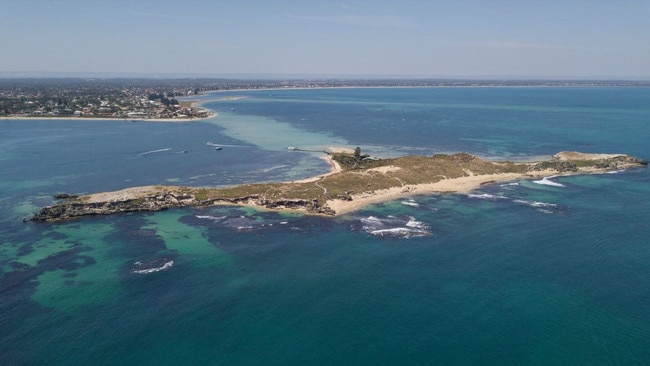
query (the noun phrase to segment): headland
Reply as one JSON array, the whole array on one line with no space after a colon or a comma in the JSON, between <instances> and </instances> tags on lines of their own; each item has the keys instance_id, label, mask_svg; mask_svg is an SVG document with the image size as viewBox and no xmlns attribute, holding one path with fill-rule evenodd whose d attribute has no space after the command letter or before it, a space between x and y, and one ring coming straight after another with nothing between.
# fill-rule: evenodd
<instances>
[{"instance_id":1,"label":"headland","mask_svg":"<svg viewBox=\"0 0 650 366\"><path fill-rule=\"evenodd\" d=\"M223 188L203 188L176 186L145 186L81 196L60 193L54 197L62 201L42 209L32 217L32 221L56 221L91 215L104 215L140 211L157 211L177 207L203 207L215 205L242 205L271 210L283 210L317 215L334 216L356 211L370 204L421 194L468 192L483 185L522 179L537 179L560 175L591 174L620 170L647 165L646 161L623 154L588 154L576 152L560 152L548 160L533 162L491 162L467 153L447 154L438 154L431 156L405 156L396 158L380 159L361 154L359 150L353 152L334 149L325 155L332 168L331 172L314 178L291 182L246 184Z\"/></svg>"}]
</instances>

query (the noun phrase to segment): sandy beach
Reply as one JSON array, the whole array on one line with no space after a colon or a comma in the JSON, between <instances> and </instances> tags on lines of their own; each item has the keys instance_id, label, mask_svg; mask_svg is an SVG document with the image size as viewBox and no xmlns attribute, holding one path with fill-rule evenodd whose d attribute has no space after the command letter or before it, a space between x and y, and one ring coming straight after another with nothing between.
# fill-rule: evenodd
<instances>
[{"instance_id":1,"label":"sandy beach","mask_svg":"<svg viewBox=\"0 0 650 366\"><path fill-rule=\"evenodd\" d=\"M328 200L326 204L335 211L337 215L341 215L359 210L369 205L384 202L395 200L412 196L439 193L464 193L469 192L487 183L493 183L513 181L524 178L539 178L542 176L528 176L520 174L495 174L493 175L483 175L462 177L460 178L447 179L434 183L411 185L367 192L352 195L352 200L348 201L337 199Z\"/></svg>"},{"instance_id":2,"label":"sandy beach","mask_svg":"<svg viewBox=\"0 0 650 366\"><path fill-rule=\"evenodd\" d=\"M330 171L324 174L319 175L314 177L307 178L299 180L293 181L291 183L307 183L314 182L318 181L327 176L335 174L340 172L343 170L339 163L334 160L330 154L326 154L326 155L319 157L326 161L330 166ZM331 153L342 152L350 153L354 150L344 147L337 147L329 147L328 149ZM284 182L287 183L291 182Z\"/></svg>"}]
</instances>

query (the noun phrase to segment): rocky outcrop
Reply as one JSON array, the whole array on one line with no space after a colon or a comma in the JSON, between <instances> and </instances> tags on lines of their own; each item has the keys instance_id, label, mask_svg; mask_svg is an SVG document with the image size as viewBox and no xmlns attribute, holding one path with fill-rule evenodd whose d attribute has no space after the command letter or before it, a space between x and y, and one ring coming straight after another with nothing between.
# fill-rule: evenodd
<instances>
[{"instance_id":1,"label":"rocky outcrop","mask_svg":"<svg viewBox=\"0 0 650 366\"><path fill-rule=\"evenodd\" d=\"M322 206L317 199L308 200L304 199L282 199L278 200L261 200L258 205L271 209L282 209L303 210L309 213L327 215L335 215L335 213L332 209L327 206Z\"/></svg>"},{"instance_id":2,"label":"rocky outcrop","mask_svg":"<svg viewBox=\"0 0 650 366\"><path fill-rule=\"evenodd\" d=\"M554 160L550 161L545 161L537 163L531 166L527 170L530 172L538 171L553 170L561 173L566 172L577 172L578 170L577 166L574 162L570 161L561 161Z\"/></svg>"},{"instance_id":3,"label":"rocky outcrop","mask_svg":"<svg viewBox=\"0 0 650 366\"><path fill-rule=\"evenodd\" d=\"M648 162L638 158L630 156L625 155L621 155L607 159L600 159L594 161L594 167L601 169L623 169L631 166L640 165L647 166Z\"/></svg>"},{"instance_id":4,"label":"rocky outcrop","mask_svg":"<svg viewBox=\"0 0 650 366\"><path fill-rule=\"evenodd\" d=\"M574 152L562 152L554 155L552 160L535 163L534 165L529 166L527 170L531 172L549 170L553 170L559 173L576 172L580 171L580 168L591 168L603 170L613 170L624 169L635 166L644 166L648 164L647 161L631 156L619 154L590 154Z\"/></svg>"},{"instance_id":5,"label":"rocky outcrop","mask_svg":"<svg viewBox=\"0 0 650 366\"><path fill-rule=\"evenodd\" d=\"M335 215L334 211L326 206L322 206L317 199L310 200L304 199L279 199L273 200L267 199L260 195L248 195L234 198L226 197L217 197L198 200L193 194L183 194L176 192L165 192L143 196L139 198L97 202L85 202L79 199L45 207L38 211L30 220L35 221L57 221L71 219L75 217L144 211L158 211L176 207L196 207L223 204L248 204L271 209L281 209L302 210L308 213L327 215Z\"/></svg>"},{"instance_id":6,"label":"rocky outcrop","mask_svg":"<svg viewBox=\"0 0 650 366\"><path fill-rule=\"evenodd\" d=\"M58 193L53 196L53 198L58 200L67 199L75 199L79 197L80 196L72 194L64 193Z\"/></svg>"}]
</instances>

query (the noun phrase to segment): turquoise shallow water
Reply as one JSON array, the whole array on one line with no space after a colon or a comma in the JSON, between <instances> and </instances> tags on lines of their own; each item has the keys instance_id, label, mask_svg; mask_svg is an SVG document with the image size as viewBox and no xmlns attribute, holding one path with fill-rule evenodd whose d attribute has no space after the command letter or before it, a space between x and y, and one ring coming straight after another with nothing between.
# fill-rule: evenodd
<instances>
[{"instance_id":1,"label":"turquoise shallow water","mask_svg":"<svg viewBox=\"0 0 650 366\"><path fill-rule=\"evenodd\" d=\"M58 224L21 223L56 192L92 192L148 184L227 185L250 181L288 180L324 173L328 166L314 155L286 151L286 146L317 148L335 145L357 146L380 155L463 151L494 158L528 158L570 149L592 152L622 152L649 159L650 90L614 88L441 88L437 89L368 89L268 91L217 93L205 99L239 94L247 98L206 102L220 117L206 122L175 124L61 121L0 121L0 364L318 364L611 365L644 365L650 357L650 229L650 174L646 168L610 174L553 178L554 186L525 181L484 187L468 195L432 195L385 203L334 220L223 207L85 218ZM135 262L164 257L175 262L169 270L141 275L130 272ZM225 146L216 152L206 141Z\"/></svg>"}]
</instances>

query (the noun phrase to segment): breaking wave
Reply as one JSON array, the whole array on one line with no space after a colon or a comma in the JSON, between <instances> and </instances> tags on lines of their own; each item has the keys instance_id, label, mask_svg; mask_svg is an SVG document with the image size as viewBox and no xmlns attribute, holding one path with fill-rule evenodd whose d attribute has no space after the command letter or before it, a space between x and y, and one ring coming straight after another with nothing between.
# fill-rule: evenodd
<instances>
[{"instance_id":1,"label":"breaking wave","mask_svg":"<svg viewBox=\"0 0 650 366\"><path fill-rule=\"evenodd\" d=\"M482 199L492 200L503 199L507 199L507 197L503 196L495 195L484 193L480 194L468 194L467 196L471 198Z\"/></svg>"},{"instance_id":2,"label":"breaking wave","mask_svg":"<svg viewBox=\"0 0 650 366\"><path fill-rule=\"evenodd\" d=\"M560 209L558 205L553 203L549 203L536 201L532 201L517 199L512 202L535 208L540 212L544 213L551 214L557 213Z\"/></svg>"},{"instance_id":3,"label":"breaking wave","mask_svg":"<svg viewBox=\"0 0 650 366\"><path fill-rule=\"evenodd\" d=\"M381 218L374 216L365 217L360 219L361 226L361 230L371 235L379 237L402 238L423 237L432 235L429 226L411 216L401 217L389 216L385 218Z\"/></svg>"},{"instance_id":4,"label":"breaking wave","mask_svg":"<svg viewBox=\"0 0 650 366\"><path fill-rule=\"evenodd\" d=\"M210 220L223 226L240 231L244 231L251 230L258 226L265 226L254 219L248 218L246 216L232 217L222 216L200 215L194 216L199 219Z\"/></svg>"},{"instance_id":5,"label":"breaking wave","mask_svg":"<svg viewBox=\"0 0 650 366\"><path fill-rule=\"evenodd\" d=\"M400 202L404 205L415 207L419 207L420 206L415 200L411 199L402 201Z\"/></svg>"},{"instance_id":6,"label":"breaking wave","mask_svg":"<svg viewBox=\"0 0 650 366\"><path fill-rule=\"evenodd\" d=\"M241 215L237 216L223 216L201 215L195 215L194 217L200 220L210 221L210 224L215 226L222 227L238 231L250 231L268 228L276 226L279 227L284 227L288 226L292 229L294 229L293 225L289 225L291 222L284 220L270 220L257 216L249 217Z\"/></svg>"},{"instance_id":7,"label":"breaking wave","mask_svg":"<svg viewBox=\"0 0 650 366\"><path fill-rule=\"evenodd\" d=\"M516 199L517 200L513 200L513 202L527 205L533 207L557 207L557 204L541 202L537 201L531 201Z\"/></svg>"},{"instance_id":8,"label":"breaking wave","mask_svg":"<svg viewBox=\"0 0 650 366\"><path fill-rule=\"evenodd\" d=\"M505 196L501 195L497 195L485 193L479 193L477 194L467 194L467 197L475 199L485 200L492 201L503 200L509 202L534 208L541 212L549 214L563 212L561 211L566 211L566 207L561 207L559 204L536 201L527 200L516 198L512 198Z\"/></svg>"},{"instance_id":9,"label":"breaking wave","mask_svg":"<svg viewBox=\"0 0 650 366\"><path fill-rule=\"evenodd\" d=\"M563 184L556 182L550 180L549 177L545 177L540 180L534 180L533 183L550 186L559 187L565 187Z\"/></svg>"},{"instance_id":10,"label":"breaking wave","mask_svg":"<svg viewBox=\"0 0 650 366\"><path fill-rule=\"evenodd\" d=\"M151 260L143 262L139 261L134 263L133 267L131 268L131 272L135 274L145 274L167 270L173 266L174 261L167 258L156 258Z\"/></svg>"},{"instance_id":11,"label":"breaking wave","mask_svg":"<svg viewBox=\"0 0 650 366\"><path fill-rule=\"evenodd\" d=\"M216 221L220 221L226 218L226 216L219 216L201 215L197 215L194 217L201 219L207 219Z\"/></svg>"}]
</instances>

